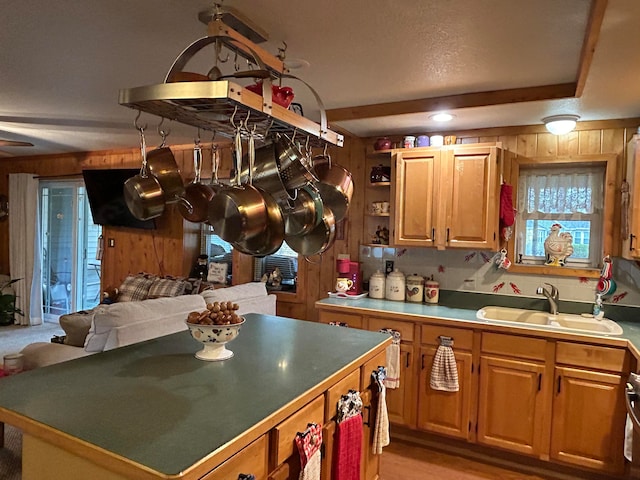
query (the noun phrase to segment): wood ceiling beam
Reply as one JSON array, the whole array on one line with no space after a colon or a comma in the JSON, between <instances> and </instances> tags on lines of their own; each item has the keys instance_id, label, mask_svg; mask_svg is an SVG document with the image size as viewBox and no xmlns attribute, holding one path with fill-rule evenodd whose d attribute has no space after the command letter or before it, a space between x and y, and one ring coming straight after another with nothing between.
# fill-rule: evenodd
<instances>
[{"instance_id":1,"label":"wood ceiling beam","mask_svg":"<svg viewBox=\"0 0 640 480\"><path fill-rule=\"evenodd\" d=\"M608 0L593 0L581 52L580 63L577 76L575 97L580 97L583 92L595 51L608 2Z\"/></svg>"},{"instance_id":2,"label":"wood ceiling beam","mask_svg":"<svg viewBox=\"0 0 640 480\"><path fill-rule=\"evenodd\" d=\"M396 115L474 107L498 105L534 101L573 97L576 90L576 83L566 83L553 85L518 88L453 95L367 105L332 109L327 111L327 119L331 122Z\"/></svg>"}]
</instances>

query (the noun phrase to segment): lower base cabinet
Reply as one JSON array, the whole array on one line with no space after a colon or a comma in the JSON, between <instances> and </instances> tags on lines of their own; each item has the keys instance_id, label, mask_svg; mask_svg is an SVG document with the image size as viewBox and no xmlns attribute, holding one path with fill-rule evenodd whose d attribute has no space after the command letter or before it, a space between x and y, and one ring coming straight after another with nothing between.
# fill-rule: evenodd
<instances>
[{"instance_id":1,"label":"lower base cabinet","mask_svg":"<svg viewBox=\"0 0 640 480\"><path fill-rule=\"evenodd\" d=\"M436 319L432 324L427 317L414 321L399 319L397 315L387 318L379 310L373 315L340 312L338 306L335 311L321 309L321 321L333 321L339 319L359 328L377 330L382 327L397 328L403 326L405 332L415 331L415 335L408 333L401 346L402 369L399 390L387 390L389 416L392 424L512 452L559 464L577 467L620 477L625 471L623 449L626 412L624 401L624 384L630 370L630 355L627 349L525 335L492 332L485 329L453 327ZM430 388L430 375L441 335L453 338L459 386L458 392L437 391ZM376 477L364 475L364 469L362 479L369 480ZM413 342L404 342L409 337Z\"/></svg>"}]
</instances>

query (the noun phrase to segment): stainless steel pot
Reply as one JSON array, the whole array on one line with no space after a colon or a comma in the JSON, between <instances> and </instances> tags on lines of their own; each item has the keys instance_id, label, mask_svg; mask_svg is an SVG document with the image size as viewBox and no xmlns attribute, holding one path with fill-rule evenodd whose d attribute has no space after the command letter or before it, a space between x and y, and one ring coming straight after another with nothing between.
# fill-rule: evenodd
<instances>
[{"instance_id":1,"label":"stainless steel pot","mask_svg":"<svg viewBox=\"0 0 640 480\"><path fill-rule=\"evenodd\" d=\"M296 191L297 194L294 199L289 199L285 202L281 204L285 225L285 234L290 236L307 234L322 221L324 209L323 203L319 193L316 189L310 186L306 186Z\"/></svg>"},{"instance_id":2,"label":"stainless steel pot","mask_svg":"<svg viewBox=\"0 0 640 480\"><path fill-rule=\"evenodd\" d=\"M158 181L165 193L165 203L170 204L180 202L180 197L184 197L185 189L181 173L170 148L164 146L164 139L162 145L156 149L149 152L147 156L148 166L150 172Z\"/></svg>"},{"instance_id":3,"label":"stainless steel pot","mask_svg":"<svg viewBox=\"0 0 640 480\"><path fill-rule=\"evenodd\" d=\"M125 181L123 191L126 205L134 217L141 221L152 219L162 215L165 208L165 194L160 184L155 177L149 175L147 169L148 165L147 161L146 146L143 129L141 127L140 132L140 144L142 163L140 173L130 178Z\"/></svg>"},{"instance_id":4,"label":"stainless steel pot","mask_svg":"<svg viewBox=\"0 0 640 480\"><path fill-rule=\"evenodd\" d=\"M208 217L208 210L209 204L215 194L214 190L208 185L201 183L202 154L201 145L197 142L194 146L194 163L195 177L193 181L185 187L184 199L189 203L191 208L183 203L178 204L178 209L182 216L187 220L195 223L204 222Z\"/></svg>"},{"instance_id":5,"label":"stainless steel pot","mask_svg":"<svg viewBox=\"0 0 640 480\"><path fill-rule=\"evenodd\" d=\"M285 237L285 241L290 248L296 252L306 257L322 254L333 244L335 237L335 218L330 208L325 205L323 214L322 221L307 234L290 236Z\"/></svg>"},{"instance_id":6,"label":"stainless steel pot","mask_svg":"<svg viewBox=\"0 0 640 480\"><path fill-rule=\"evenodd\" d=\"M245 254L260 257L273 254L279 250L283 242L285 235L285 226L282 212L278 204L272 196L267 192L256 187L261 194L267 206L267 212L268 218L265 230L259 235L237 242L233 243L233 247Z\"/></svg>"},{"instance_id":7,"label":"stainless steel pot","mask_svg":"<svg viewBox=\"0 0 640 480\"><path fill-rule=\"evenodd\" d=\"M234 144L234 151L236 178L236 185L221 188L209 203L208 214L209 223L213 226L215 233L229 243L243 242L264 232L267 227L269 218L267 205L260 190L251 184L251 176L248 184L241 184L241 168L242 146L239 128L236 133ZM250 148L250 170L252 166L253 156Z\"/></svg>"}]
</instances>

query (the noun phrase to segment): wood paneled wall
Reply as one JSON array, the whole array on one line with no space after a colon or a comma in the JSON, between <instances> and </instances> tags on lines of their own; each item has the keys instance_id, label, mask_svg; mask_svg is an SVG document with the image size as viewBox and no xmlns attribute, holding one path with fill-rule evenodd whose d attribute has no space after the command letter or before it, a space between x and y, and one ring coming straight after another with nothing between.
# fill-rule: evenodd
<instances>
[{"instance_id":1,"label":"wood paneled wall","mask_svg":"<svg viewBox=\"0 0 640 480\"><path fill-rule=\"evenodd\" d=\"M332 290L335 279L335 261L338 255L346 253L354 260L358 258L359 245L364 242L364 186L370 173L365 170L365 156L377 137L363 139L347 136L343 148L329 148L333 161L345 167L352 173L355 189L348 217L339 228L342 233L333 246L319 258L315 257L309 262L300 260L299 291L296 295L279 294L278 313L300 319L317 320L314 302ZM114 238L115 248L106 247L103 262L103 285L118 285L127 273L141 271L179 275L187 275L199 252L199 225L183 221L174 207L169 207L166 213L157 220L157 229L153 231L112 228L104 228L105 239ZM504 148L515 154L530 157L544 157L612 153L619 157L615 183L618 189L625 172L626 145L640 123L640 119L629 119L595 122L581 122L575 132L557 137L546 132L543 126L508 127L454 132L462 143L502 142ZM7 192L8 174L22 172L53 178L74 175L80 177L83 168L137 168L140 160L137 148L123 151L95 152L47 156L21 157L0 160L0 193ZM193 177L192 151L190 145L171 148L186 180ZM8 273L8 222L0 222L0 273ZM252 258L240 255L234 269L240 281L250 281L252 277ZM223 154L220 176L227 177L231 167L230 144L226 142L222 144ZM401 142L402 136L391 136L392 141ZM208 149L203 152L207 160Z\"/></svg>"}]
</instances>

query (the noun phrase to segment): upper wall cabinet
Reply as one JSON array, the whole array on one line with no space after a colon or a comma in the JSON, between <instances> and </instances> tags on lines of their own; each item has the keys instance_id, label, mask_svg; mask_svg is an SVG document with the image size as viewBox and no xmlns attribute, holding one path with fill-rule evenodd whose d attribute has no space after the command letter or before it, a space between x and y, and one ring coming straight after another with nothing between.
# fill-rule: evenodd
<instances>
[{"instance_id":1,"label":"upper wall cabinet","mask_svg":"<svg viewBox=\"0 0 640 480\"><path fill-rule=\"evenodd\" d=\"M440 249L453 248L497 250L498 244L499 178L502 151L499 144L472 144L398 150L394 152L392 177L394 181L392 197L395 205L393 242L395 246L434 247Z\"/></svg>"},{"instance_id":2,"label":"upper wall cabinet","mask_svg":"<svg viewBox=\"0 0 640 480\"><path fill-rule=\"evenodd\" d=\"M640 167L640 135L634 135L627 148L627 162L626 179L629 185L628 200L622 203L622 256L627 259L636 260L640 257Z\"/></svg>"}]
</instances>

